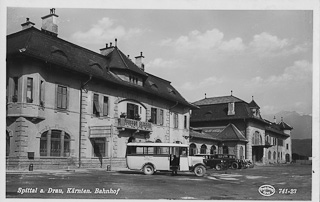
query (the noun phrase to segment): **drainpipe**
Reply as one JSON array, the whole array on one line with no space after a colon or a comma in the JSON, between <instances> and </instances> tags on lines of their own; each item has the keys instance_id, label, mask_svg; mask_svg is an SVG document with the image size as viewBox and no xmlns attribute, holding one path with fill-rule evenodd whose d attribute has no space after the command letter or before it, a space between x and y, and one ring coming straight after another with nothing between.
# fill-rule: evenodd
<instances>
[{"instance_id":1,"label":"drainpipe","mask_svg":"<svg viewBox=\"0 0 320 202\"><path fill-rule=\"evenodd\" d=\"M84 83L81 82L80 91L80 108L79 112L80 110L79 121L79 169L81 166L81 137L82 121L82 91L84 88L92 78L92 75L91 74L89 80L88 80Z\"/></svg>"}]
</instances>

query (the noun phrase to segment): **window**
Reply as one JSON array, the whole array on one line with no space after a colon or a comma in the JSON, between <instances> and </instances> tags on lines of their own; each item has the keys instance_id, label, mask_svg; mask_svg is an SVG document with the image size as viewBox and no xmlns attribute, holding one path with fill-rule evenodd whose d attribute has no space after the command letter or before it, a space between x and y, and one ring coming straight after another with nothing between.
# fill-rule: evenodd
<instances>
[{"instance_id":1,"label":"window","mask_svg":"<svg viewBox=\"0 0 320 202\"><path fill-rule=\"evenodd\" d=\"M216 146L214 145L212 145L210 150L210 154L216 154Z\"/></svg>"},{"instance_id":2,"label":"window","mask_svg":"<svg viewBox=\"0 0 320 202\"><path fill-rule=\"evenodd\" d=\"M191 145L190 143L189 150L189 156L194 156L197 152L196 153L197 148L195 144L193 142Z\"/></svg>"},{"instance_id":3,"label":"window","mask_svg":"<svg viewBox=\"0 0 320 202\"><path fill-rule=\"evenodd\" d=\"M129 103L127 103L127 118L131 119L135 119L135 116L136 118L139 114L138 111L139 113L138 109L138 105L133 104Z\"/></svg>"},{"instance_id":4,"label":"window","mask_svg":"<svg viewBox=\"0 0 320 202\"><path fill-rule=\"evenodd\" d=\"M103 102L103 115L106 116L108 115L108 97L104 96L103 99L104 99Z\"/></svg>"},{"instance_id":5,"label":"window","mask_svg":"<svg viewBox=\"0 0 320 202\"><path fill-rule=\"evenodd\" d=\"M163 125L164 123L164 112L161 108L159 111L159 125Z\"/></svg>"},{"instance_id":6,"label":"window","mask_svg":"<svg viewBox=\"0 0 320 202\"><path fill-rule=\"evenodd\" d=\"M105 157L106 147L106 139L104 138L93 138L91 139L91 143L93 147L94 158L95 157Z\"/></svg>"},{"instance_id":7,"label":"window","mask_svg":"<svg viewBox=\"0 0 320 202\"><path fill-rule=\"evenodd\" d=\"M151 122L155 124L157 124L157 109L155 108L151 108Z\"/></svg>"},{"instance_id":8,"label":"window","mask_svg":"<svg viewBox=\"0 0 320 202\"><path fill-rule=\"evenodd\" d=\"M33 78L29 78L28 76L27 81L27 88L26 99L27 103L33 103Z\"/></svg>"},{"instance_id":9,"label":"window","mask_svg":"<svg viewBox=\"0 0 320 202\"><path fill-rule=\"evenodd\" d=\"M241 145L239 152L240 159L244 159L244 150L242 146Z\"/></svg>"},{"instance_id":10,"label":"window","mask_svg":"<svg viewBox=\"0 0 320 202\"><path fill-rule=\"evenodd\" d=\"M188 128L187 125L187 116L185 114L184 119L184 128L187 129Z\"/></svg>"},{"instance_id":11,"label":"window","mask_svg":"<svg viewBox=\"0 0 320 202\"><path fill-rule=\"evenodd\" d=\"M289 144L286 144L286 148L288 151L289 147Z\"/></svg>"},{"instance_id":12,"label":"window","mask_svg":"<svg viewBox=\"0 0 320 202\"><path fill-rule=\"evenodd\" d=\"M10 152L10 137L8 131L6 131L6 156L9 156Z\"/></svg>"},{"instance_id":13,"label":"window","mask_svg":"<svg viewBox=\"0 0 320 202\"><path fill-rule=\"evenodd\" d=\"M98 94L94 94L93 97L93 114L98 117L100 116L100 111L101 113L99 102L99 96Z\"/></svg>"},{"instance_id":14,"label":"window","mask_svg":"<svg viewBox=\"0 0 320 202\"><path fill-rule=\"evenodd\" d=\"M67 87L60 85L58 85L57 90L57 108L60 109L67 109Z\"/></svg>"},{"instance_id":15,"label":"window","mask_svg":"<svg viewBox=\"0 0 320 202\"><path fill-rule=\"evenodd\" d=\"M276 152L274 151L273 155L273 159L276 160Z\"/></svg>"},{"instance_id":16,"label":"window","mask_svg":"<svg viewBox=\"0 0 320 202\"><path fill-rule=\"evenodd\" d=\"M268 154L268 158L270 161L271 157L271 151L269 151Z\"/></svg>"},{"instance_id":17,"label":"window","mask_svg":"<svg viewBox=\"0 0 320 202\"><path fill-rule=\"evenodd\" d=\"M235 103L233 102L229 103L228 104L228 115L235 115Z\"/></svg>"},{"instance_id":18,"label":"window","mask_svg":"<svg viewBox=\"0 0 320 202\"><path fill-rule=\"evenodd\" d=\"M201 147L200 152L200 154L206 154L207 146L203 144Z\"/></svg>"},{"instance_id":19,"label":"window","mask_svg":"<svg viewBox=\"0 0 320 202\"><path fill-rule=\"evenodd\" d=\"M178 128L178 114L176 113L174 113L174 128Z\"/></svg>"},{"instance_id":20,"label":"window","mask_svg":"<svg viewBox=\"0 0 320 202\"><path fill-rule=\"evenodd\" d=\"M39 102L42 107L44 104L44 89L45 91L44 86L44 82L42 79L40 82L39 97Z\"/></svg>"},{"instance_id":21,"label":"window","mask_svg":"<svg viewBox=\"0 0 320 202\"><path fill-rule=\"evenodd\" d=\"M279 146L283 146L283 139L279 139L278 142L278 144Z\"/></svg>"},{"instance_id":22,"label":"window","mask_svg":"<svg viewBox=\"0 0 320 202\"><path fill-rule=\"evenodd\" d=\"M18 100L18 77L13 77L13 91L12 102L17 102Z\"/></svg>"},{"instance_id":23,"label":"window","mask_svg":"<svg viewBox=\"0 0 320 202\"><path fill-rule=\"evenodd\" d=\"M64 131L58 130L50 130L45 132L41 135L40 142L40 156L56 156L61 157L70 156L70 136L66 133Z\"/></svg>"}]
</instances>

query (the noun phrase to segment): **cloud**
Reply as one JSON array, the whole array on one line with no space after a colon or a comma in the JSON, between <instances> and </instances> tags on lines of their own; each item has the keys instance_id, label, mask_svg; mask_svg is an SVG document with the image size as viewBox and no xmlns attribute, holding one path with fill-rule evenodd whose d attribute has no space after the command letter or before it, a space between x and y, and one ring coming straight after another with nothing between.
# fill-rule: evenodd
<instances>
[{"instance_id":1,"label":"cloud","mask_svg":"<svg viewBox=\"0 0 320 202\"><path fill-rule=\"evenodd\" d=\"M285 39L287 38L282 39L277 36L271 34L266 32L254 35L251 41L245 44L241 37L237 37L229 39L225 39L224 33L217 29L213 29L202 32L194 30L185 35L180 36L175 39L169 38L165 39L160 42L160 46L166 46L173 47L176 51L184 53L188 51L196 51L200 54L206 54L213 51L228 54L226 53L249 55L247 54L263 57L285 56L288 55L295 54L307 51L310 48L308 44L294 44L293 40Z\"/></svg>"},{"instance_id":2,"label":"cloud","mask_svg":"<svg viewBox=\"0 0 320 202\"><path fill-rule=\"evenodd\" d=\"M146 67L155 68L162 68L160 69L166 68L173 69L181 67L180 61L178 60L166 60L162 58L156 58L152 60L146 64Z\"/></svg>"},{"instance_id":3,"label":"cloud","mask_svg":"<svg viewBox=\"0 0 320 202\"><path fill-rule=\"evenodd\" d=\"M305 60L300 60L302 61L295 61L293 65L289 67L286 67L283 74L278 76L273 76L267 79L267 83L272 83L274 82L276 84L287 82L302 82L300 81L307 82L311 82L312 78L312 66L309 62Z\"/></svg>"},{"instance_id":4,"label":"cloud","mask_svg":"<svg viewBox=\"0 0 320 202\"><path fill-rule=\"evenodd\" d=\"M131 28L127 29L120 25L115 25L115 21L109 18L105 17L101 19L88 30L86 31L78 31L74 33L71 37L73 40L79 43L83 43L88 44L90 43L95 44L100 44L104 42L114 41L115 38L127 40L128 39L138 35L142 33L144 31L143 30L136 28Z\"/></svg>"},{"instance_id":5,"label":"cloud","mask_svg":"<svg viewBox=\"0 0 320 202\"><path fill-rule=\"evenodd\" d=\"M176 48L176 50L183 52L193 50L206 51L210 50L231 51L241 51L245 49L242 39L238 37L230 40L224 40L224 34L217 29L211 29L213 30L208 30L202 33L197 30L192 31L186 35L181 36L176 39L167 38L161 41L160 44L162 46L170 46Z\"/></svg>"},{"instance_id":6,"label":"cloud","mask_svg":"<svg viewBox=\"0 0 320 202\"><path fill-rule=\"evenodd\" d=\"M209 77L204 79L203 81L199 82L188 82L184 83L181 87L181 89L190 91L198 89L203 89L210 86L215 86L222 83L226 80L223 78L219 78L212 76L214 77Z\"/></svg>"},{"instance_id":7,"label":"cloud","mask_svg":"<svg viewBox=\"0 0 320 202\"><path fill-rule=\"evenodd\" d=\"M278 50L280 50L288 46L289 44L288 40L286 39L280 39L276 36L274 36L268 33L264 32L258 35L254 35L253 39L250 43L249 46L253 48L255 50L261 52L268 52Z\"/></svg>"},{"instance_id":8,"label":"cloud","mask_svg":"<svg viewBox=\"0 0 320 202\"><path fill-rule=\"evenodd\" d=\"M248 45L249 52L258 56L263 57L285 56L286 56L303 52L305 52L309 49L309 45L307 44L298 44L298 45L293 43L293 40L285 39L280 39L280 38L276 36L266 32L262 32L262 33L253 36L253 39Z\"/></svg>"}]
</instances>

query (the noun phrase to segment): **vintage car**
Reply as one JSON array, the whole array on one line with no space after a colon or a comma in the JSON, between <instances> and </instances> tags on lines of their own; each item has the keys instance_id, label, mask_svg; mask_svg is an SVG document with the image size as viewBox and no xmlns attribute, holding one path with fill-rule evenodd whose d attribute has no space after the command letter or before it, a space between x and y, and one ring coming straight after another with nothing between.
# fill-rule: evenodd
<instances>
[{"instance_id":1,"label":"vintage car","mask_svg":"<svg viewBox=\"0 0 320 202\"><path fill-rule=\"evenodd\" d=\"M204 161L203 159L205 165L210 168L215 168L217 170L223 170L228 168L228 167L224 159L223 160L223 155L221 156L214 155L210 154L211 155L207 154L196 154L196 156L202 156L204 157Z\"/></svg>"},{"instance_id":2,"label":"vintage car","mask_svg":"<svg viewBox=\"0 0 320 202\"><path fill-rule=\"evenodd\" d=\"M229 155L222 155L224 156L223 158L226 162L226 163L228 166L228 168L237 169L239 168L239 162L235 155L231 155L227 154Z\"/></svg>"}]
</instances>

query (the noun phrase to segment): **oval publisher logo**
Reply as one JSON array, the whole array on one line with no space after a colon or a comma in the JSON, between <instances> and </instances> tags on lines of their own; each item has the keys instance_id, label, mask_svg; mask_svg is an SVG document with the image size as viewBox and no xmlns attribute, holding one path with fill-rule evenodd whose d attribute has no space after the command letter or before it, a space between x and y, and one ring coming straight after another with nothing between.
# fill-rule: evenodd
<instances>
[{"instance_id":1,"label":"oval publisher logo","mask_svg":"<svg viewBox=\"0 0 320 202\"><path fill-rule=\"evenodd\" d=\"M271 185L263 185L261 186L260 186L258 190L260 194L267 197L271 196L275 194L275 188Z\"/></svg>"}]
</instances>

